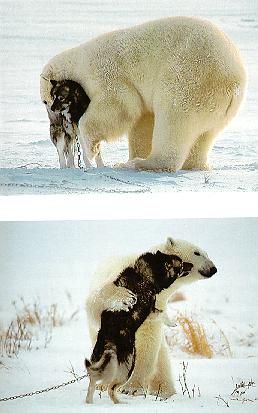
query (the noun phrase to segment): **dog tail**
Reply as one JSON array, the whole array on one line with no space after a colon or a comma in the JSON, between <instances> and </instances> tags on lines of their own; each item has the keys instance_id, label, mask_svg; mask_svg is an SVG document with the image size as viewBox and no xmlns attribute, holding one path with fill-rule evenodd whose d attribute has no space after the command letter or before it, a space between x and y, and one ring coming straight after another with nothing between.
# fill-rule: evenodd
<instances>
[{"instance_id":1,"label":"dog tail","mask_svg":"<svg viewBox=\"0 0 258 413\"><path fill-rule=\"evenodd\" d=\"M87 359L85 357L85 368L87 369L91 366L91 362Z\"/></svg>"},{"instance_id":2,"label":"dog tail","mask_svg":"<svg viewBox=\"0 0 258 413\"><path fill-rule=\"evenodd\" d=\"M87 359L85 359L85 365L86 369L89 374L95 372L103 372L111 360L117 361L116 347L115 345L111 343L107 343L105 346L104 351L101 357L98 361L94 362L91 361Z\"/></svg>"}]
</instances>

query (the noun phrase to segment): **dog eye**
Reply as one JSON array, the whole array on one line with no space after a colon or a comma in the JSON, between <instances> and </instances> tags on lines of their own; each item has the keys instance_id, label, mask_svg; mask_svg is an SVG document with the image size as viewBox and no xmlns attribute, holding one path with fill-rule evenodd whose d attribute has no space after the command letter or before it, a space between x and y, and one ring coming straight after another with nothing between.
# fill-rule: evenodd
<instances>
[{"instance_id":1,"label":"dog eye","mask_svg":"<svg viewBox=\"0 0 258 413\"><path fill-rule=\"evenodd\" d=\"M199 256L200 256L200 253L198 252L194 252L194 255Z\"/></svg>"},{"instance_id":2,"label":"dog eye","mask_svg":"<svg viewBox=\"0 0 258 413\"><path fill-rule=\"evenodd\" d=\"M62 96L60 96L59 99L60 101L64 101L66 99Z\"/></svg>"}]
</instances>

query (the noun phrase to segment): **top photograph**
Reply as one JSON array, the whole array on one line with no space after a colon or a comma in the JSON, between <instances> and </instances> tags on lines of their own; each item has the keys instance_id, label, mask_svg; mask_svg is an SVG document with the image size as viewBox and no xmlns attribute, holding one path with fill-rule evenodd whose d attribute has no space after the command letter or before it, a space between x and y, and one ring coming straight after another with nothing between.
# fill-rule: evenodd
<instances>
[{"instance_id":1,"label":"top photograph","mask_svg":"<svg viewBox=\"0 0 258 413\"><path fill-rule=\"evenodd\" d=\"M189 191L193 192L258 191L258 84L257 80L258 66L257 42L258 30L258 3L247 0L224 1L170 0L84 1L25 1L0 0L1 37L0 98L1 140L0 163L0 195L118 193L148 193Z\"/></svg>"}]
</instances>

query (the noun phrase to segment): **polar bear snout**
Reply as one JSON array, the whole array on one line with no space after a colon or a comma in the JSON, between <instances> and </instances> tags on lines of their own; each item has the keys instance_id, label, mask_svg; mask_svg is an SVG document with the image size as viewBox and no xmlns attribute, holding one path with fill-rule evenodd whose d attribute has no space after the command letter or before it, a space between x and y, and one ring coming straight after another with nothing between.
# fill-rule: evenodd
<instances>
[{"instance_id":1,"label":"polar bear snout","mask_svg":"<svg viewBox=\"0 0 258 413\"><path fill-rule=\"evenodd\" d=\"M217 271L217 268L213 265L211 268L203 270L199 270L199 272L203 277L208 278L212 277Z\"/></svg>"}]
</instances>

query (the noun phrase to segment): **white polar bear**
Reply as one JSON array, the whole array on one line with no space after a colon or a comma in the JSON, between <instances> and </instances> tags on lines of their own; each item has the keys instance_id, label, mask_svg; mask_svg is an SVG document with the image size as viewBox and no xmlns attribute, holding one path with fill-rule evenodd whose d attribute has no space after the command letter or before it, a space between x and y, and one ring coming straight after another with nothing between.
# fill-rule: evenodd
<instances>
[{"instance_id":1,"label":"white polar bear","mask_svg":"<svg viewBox=\"0 0 258 413\"><path fill-rule=\"evenodd\" d=\"M164 321L162 317L148 317L140 327L136 334L136 361L134 371L129 381L123 390L132 394L137 394L147 391L151 394L157 394L157 391L164 398L171 396L176 392L171 372L169 352L165 339L164 330ZM102 311L106 309L125 309L131 305L132 297L130 291L118 286L117 288L113 282L122 271L126 267L133 264L139 255L115 258L106 263L98 270L94 276L94 280L86 302L86 308L90 335L94 346L96 340L97 334L100 328L100 319ZM156 309L166 312L167 301L173 292L182 286L197 280L212 276L217 270L213 263L208 257L207 253L203 251L198 247L184 240L175 240L168 238L165 243L152 248L151 252L159 251L169 254L174 254L178 256L184 261L192 263L193 267L189 274L185 277L179 278L167 289L158 294L156 300Z\"/></svg>"},{"instance_id":2,"label":"white polar bear","mask_svg":"<svg viewBox=\"0 0 258 413\"><path fill-rule=\"evenodd\" d=\"M208 169L208 155L214 143L215 138L235 115L243 98L246 87L246 72L239 52L230 39L213 23L199 18L185 17L172 17L153 21L127 29L107 33L77 47L67 50L51 59L43 70L41 78L41 99L51 105L50 89L51 85L48 79L60 80L69 79L77 82L83 87L91 102L79 123L80 138L86 163L94 158L99 151L99 144L101 140L112 141L127 133L129 142L129 161L122 166L140 169L177 171L181 169Z\"/></svg>"}]
</instances>

